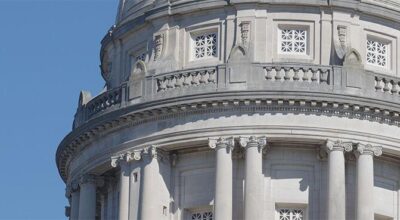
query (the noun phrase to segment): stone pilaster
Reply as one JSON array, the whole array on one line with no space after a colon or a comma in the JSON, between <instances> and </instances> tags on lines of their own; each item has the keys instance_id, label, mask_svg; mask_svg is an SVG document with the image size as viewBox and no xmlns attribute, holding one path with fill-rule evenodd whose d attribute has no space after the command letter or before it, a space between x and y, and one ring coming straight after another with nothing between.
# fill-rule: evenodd
<instances>
[{"instance_id":1,"label":"stone pilaster","mask_svg":"<svg viewBox=\"0 0 400 220\"><path fill-rule=\"evenodd\" d=\"M369 144L363 144L359 143L356 145L356 149L355 153L357 158L357 187L356 210L356 216L357 220L374 220L374 200L373 196L374 188L374 172L373 157L382 155L382 147L378 146L373 146Z\"/></svg>"},{"instance_id":2,"label":"stone pilaster","mask_svg":"<svg viewBox=\"0 0 400 220\"><path fill-rule=\"evenodd\" d=\"M346 219L346 214L345 175L345 163L344 152L350 152L353 148L353 144L349 142L343 142L340 140L335 141L329 140L325 144L325 149L328 154L328 199L327 203L328 207L328 220Z\"/></svg>"},{"instance_id":3,"label":"stone pilaster","mask_svg":"<svg viewBox=\"0 0 400 220\"><path fill-rule=\"evenodd\" d=\"M267 142L265 137L258 137L253 136L249 137L240 137L240 145L246 149L245 156L245 216L245 220L263 219L262 213L263 195L263 184L262 161L262 152L264 147L266 146Z\"/></svg>"},{"instance_id":4,"label":"stone pilaster","mask_svg":"<svg viewBox=\"0 0 400 220\"><path fill-rule=\"evenodd\" d=\"M215 188L214 215L216 220L232 220L232 203L233 183L232 156L232 152L234 145L234 139L231 137L227 138L218 138L209 138L209 145L211 148L216 150L216 177Z\"/></svg>"}]
</instances>

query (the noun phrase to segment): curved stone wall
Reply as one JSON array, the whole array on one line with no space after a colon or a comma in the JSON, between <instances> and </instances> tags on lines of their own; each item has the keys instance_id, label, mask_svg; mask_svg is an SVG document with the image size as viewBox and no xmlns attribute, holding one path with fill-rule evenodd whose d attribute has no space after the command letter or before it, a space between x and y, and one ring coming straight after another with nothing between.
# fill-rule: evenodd
<instances>
[{"instance_id":1,"label":"curved stone wall","mask_svg":"<svg viewBox=\"0 0 400 220\"><path fill-rule=\"evenodd\" d=\"M58 169L67 186L67 197L71 200L70 219L177 219L284 219L279 215L302 216L299 220L324 219L399 219L398 191L400 147L400 43L400 6L396 1L354 0L244 1L240 0L168 1L145 1L127 0L120 2L117 22L102 41L101 56L102 75L107 85L103 92L93 97L89 92L81 92L72 130L59 145L56 157Z\"/></svg>"}]
</instances>

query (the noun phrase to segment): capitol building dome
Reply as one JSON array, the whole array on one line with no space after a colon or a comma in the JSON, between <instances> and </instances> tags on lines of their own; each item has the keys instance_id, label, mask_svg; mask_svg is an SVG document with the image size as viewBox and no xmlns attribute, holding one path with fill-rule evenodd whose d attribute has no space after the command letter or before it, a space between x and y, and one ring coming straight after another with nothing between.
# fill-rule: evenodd
<instances>
[{"instance_id":1,"label":"capitol building dome","mask_svg":"<svg viewBox=\"0 0 400 220\"><path fill-rule=\"evenodd\" d=\"M81 91L72 130L61 142L56 153L56 161L59 172L66 185L66 195L69 201L65 214L72 220L344 220L400 220L400 2L396 0L120 0L116 21L102 40L100 49L101 73L106 85L102 93L92 96L89 92Z\"/></svg>"}]
</instances>

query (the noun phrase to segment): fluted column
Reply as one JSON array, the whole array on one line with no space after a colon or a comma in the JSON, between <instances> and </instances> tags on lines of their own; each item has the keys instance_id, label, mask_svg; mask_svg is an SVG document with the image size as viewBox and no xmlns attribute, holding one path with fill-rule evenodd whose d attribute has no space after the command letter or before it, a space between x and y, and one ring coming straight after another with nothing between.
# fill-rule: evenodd
<instances>
[{"instance_id":1,"label":"fluted column","mask_svg":"<svg viewBox=\"0 0 400 220\"><path fill-rule=\"evenodd\" d=\"M79 185L80 185L79 214L79 220L94 220L96 215L96 176L88 174L81 177Z\"/></svg>"},{"instance_id":2,"label":"fluted column","mask_svg":"<svg viewBox=\"0 0 400 220\"><path fill-rule=\"evenodd\" d=\"M250 220L263 219L262 213L263 193L263 185L262 162L262 151L266 144L266 137L256 137L252 136L248 138L240 137L240 145L246 149L245 164L245 220Z\"/></svg>"},{"instance_id":3,"label":"fluted column","mask_svg":"<svg viewBox=\"0 0 400 220\"><path fill-rule=\"evenodd\" d=\"M232 172L232 150L234 146L234 139L231 137L227 138L221 138L215 139L209 138L209 146L216 150L216 173L215 192L214 211L214 215L216 220L232 220L232 199L233 187L232 181L233 176Z\"/></svg>"},{"instance_id":4,"label":"fluted column","mask_svg":"<svg viewBox=\"0 0 400 220\"><path fill-rule=\"evenodd\" d=\"M144 163L145 163L143 175L142 195L141 212L141 220L147 220L160 219L162 215L162 208L160 204L160 192L158 187L159 181L159 161L162 157L161 151L154 146L144 149L143 156Z\"/></svg>"},{"instance_id":5,"label":"fluted column","mask_svg":"<svg viewBox=\"0 0 400 220\"><path fill-rule=\"evenodd\" d=\"M346 207L345 203L346 199L345 184L345 164L344 151L348 152L352 151L352 143L345 143L339 140L335 142L328 140L326 144L325 148L328 154L328 203L328 220L345 220L346 216Z\"/></svg>"},{"instance_id":6,"label":"fluted column","mask_svg":"<svg viewBox=\"0 0 400 220\"><path fill-rule=\"evenodd\" d=\"M119 212L118 219L121 220L129 220L129 216L130 192L129 193L130 185L130 176L131 172L130 163L133 160L140 160L140 153L133 153L127 152L129 153L122 154L116 157L112 157L111 160L111 165L114 167L120 166L120 175L119 182L120 180L119 201L119 207L118 214Z\"/></svg>"},{"instance_id":7,"label":"fluted column","mask_svg":"<svg viewBox=\"0 0 400 220\"><path fill-rule=\"evenodd\" d=\"M374 173L373 156L380 156L382 153L382 148L378 146L367 145L358 143L356 147L357 167L357 189L356 210L357 208L356 214L357 220L374 220L374 200L373 196L374 188Z\"/></svg>"}]
</instances>

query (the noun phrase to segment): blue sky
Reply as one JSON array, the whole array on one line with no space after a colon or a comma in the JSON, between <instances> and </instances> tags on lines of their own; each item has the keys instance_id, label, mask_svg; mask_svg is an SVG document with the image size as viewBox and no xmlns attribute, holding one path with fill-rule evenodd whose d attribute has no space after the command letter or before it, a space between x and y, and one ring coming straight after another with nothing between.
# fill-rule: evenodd
<instances>
[{"instance_id":1,"label":"blue sky","mask_svg":"<svg viewBox=\"0 0 400 220\"><path fill-rule=\"evenodd\" d=\"M67 203L64 194L65 186L58 174L55 163L55 151L60 141L71 129L73 117L77 106L79 91L84 89L96 94L101 90L104 83L101 77L99 69L99 57L100 41L115 20L116 10L119 0L0 0L0 137L0 219L64 219L64 207Z\"/></svg>"}]
</instances>

